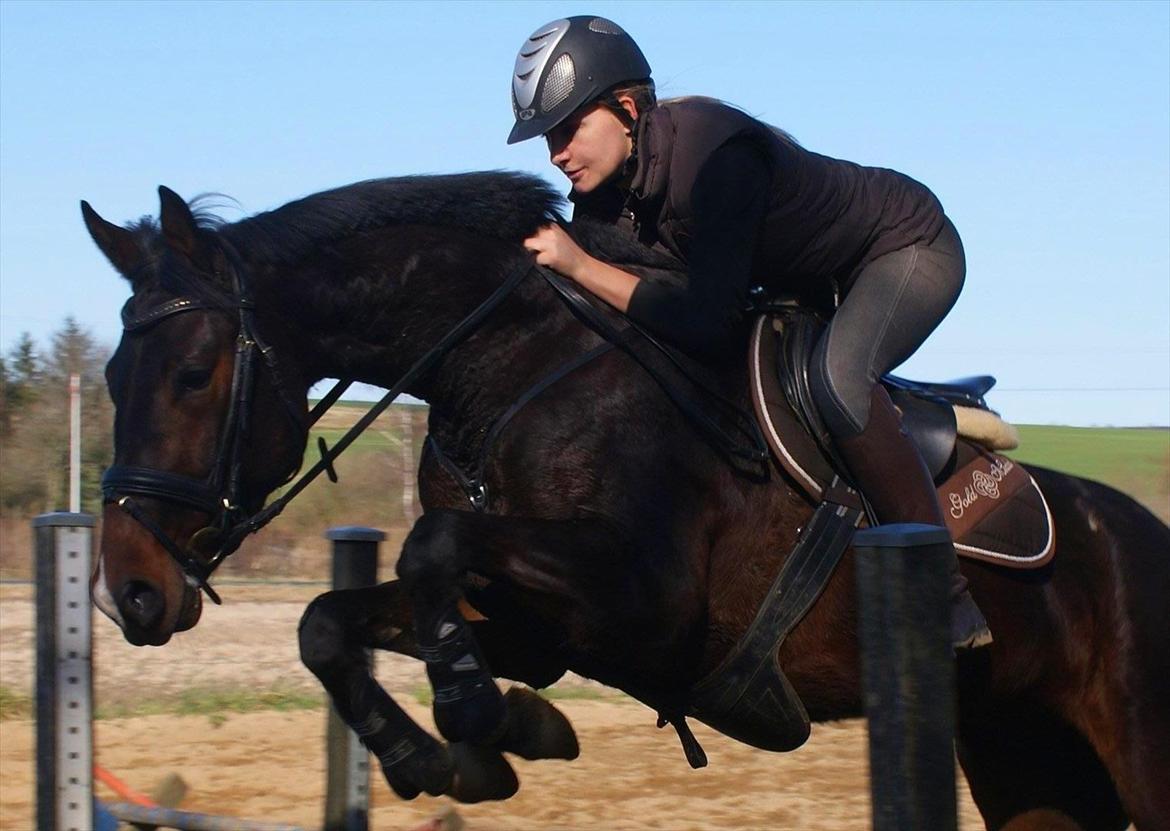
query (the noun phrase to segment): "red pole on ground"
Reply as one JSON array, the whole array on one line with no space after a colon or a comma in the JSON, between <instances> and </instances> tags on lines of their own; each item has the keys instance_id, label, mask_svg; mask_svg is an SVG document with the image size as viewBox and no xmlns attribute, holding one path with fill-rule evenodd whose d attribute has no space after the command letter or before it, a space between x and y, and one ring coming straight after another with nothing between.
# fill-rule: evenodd
<instances>
[{"instance_id":1,"label":"red pole on ground","mask_svg":"<svg viewBox=\"0 0 1170 831\"><path fill-rule=\"evenodd\" d=\"M114 791L117 796L128 802L145 807L152 808L160 807L152 799L132 789L121 780L99 764L94 763L93 768L94 777Z\"/></svg>"}]
</instances>

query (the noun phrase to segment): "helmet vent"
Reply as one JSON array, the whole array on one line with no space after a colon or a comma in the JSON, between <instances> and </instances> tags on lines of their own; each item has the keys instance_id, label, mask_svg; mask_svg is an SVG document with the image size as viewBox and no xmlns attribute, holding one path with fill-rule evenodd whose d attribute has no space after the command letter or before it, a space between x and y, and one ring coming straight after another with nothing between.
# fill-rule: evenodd
<instances>
[{"instance_id":1,"label":"helmet vent","mask_svg":"<svg viewBox=\"0 0 1170 831\"><path fill-rule=\"evenodd\" d=\"M575 67L571 54L563 53L553 64L547 74L540 104L542 111L547 112L555 108L567 99L575 86Z\"/></svg>"},{"instance_id":2,"label":"helmet vent","mask_svg":"<svg viewBox=\"0 0 1170 831\"><path fill-rule=\"evenodd\" d=\"M589 30L597 33L615 35L620 35L625 33L616 23L604 18L598 17L591 20L588 25Z\"/></svg>"}]
</instances>

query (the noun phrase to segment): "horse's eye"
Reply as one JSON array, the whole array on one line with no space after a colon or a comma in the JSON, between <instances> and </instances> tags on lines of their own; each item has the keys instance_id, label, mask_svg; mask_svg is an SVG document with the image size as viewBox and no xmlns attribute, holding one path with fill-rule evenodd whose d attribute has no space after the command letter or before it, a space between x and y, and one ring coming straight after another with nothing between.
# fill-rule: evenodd
<instances>
[{"instance_id":1,"label":"horse's eye","mask_svg":"<svg viewBox=\"0 0 1170 831\"><path fill-rule=\"evenodd\" d=\"M212 375L211 369L198 367L182 369L178 377L178 382L183 388L193 391L203 389L209 385Z\"/></svg>"}]
</instances>

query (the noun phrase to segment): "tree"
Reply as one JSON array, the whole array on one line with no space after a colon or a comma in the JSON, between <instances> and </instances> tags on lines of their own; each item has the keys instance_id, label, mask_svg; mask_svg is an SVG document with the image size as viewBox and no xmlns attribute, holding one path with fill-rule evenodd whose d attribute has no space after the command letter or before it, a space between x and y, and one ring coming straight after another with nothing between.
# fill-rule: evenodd
<instances>
[{"instance_id":1,"label":"tree","mask_svg":"<svg viewBox=\"0 0 1170 831\"><path fill-rule=\"evenodd\" d=\"M95 342L91 334L69 317L54 335L48 355L39 355L30 336L24 334L4 363L4 399L5 407L4 458L0 476L0 508L6 516L30 516L39 512L68 508L70 422L69 418L69 376L80 374L82 391L82 451L81 470L83 510L96 511L100 508L100 475L112 457L112 407L105 390L103 371L109 352Z\"/></svg>"},{"instance_id":2,"label":"tree","mask_svg":"<svg viewBox=\"0 0 1170 831\"><path fill-rule=\"evenodd\" d=\"M23 332L18 341L10 350L7 357L0 360L0 436L7 438L13 422L19 420L23 412L33 400L39 389L41 375L34 342L28 332Z\"/></svg>"}]
</instances>

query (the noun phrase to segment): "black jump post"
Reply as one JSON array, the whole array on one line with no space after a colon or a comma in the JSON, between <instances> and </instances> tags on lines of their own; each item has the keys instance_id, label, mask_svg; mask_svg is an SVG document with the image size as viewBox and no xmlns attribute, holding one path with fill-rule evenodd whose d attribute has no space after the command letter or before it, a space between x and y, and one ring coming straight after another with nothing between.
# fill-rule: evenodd
<instances>
[{"instance_id":1,"label":"black jump post","mask_svg":"<svg viewBox=\"0 0 1170 831\"><path fill-rule=\"evenodd\" d=\"M93 755L92 737L91 612L89 585L94 517L89 514L57 512L36 516L32 523L35 535L36 583L36 820L39 831L92 831L94 824L92 777Z\"/></svg>"},{"instance_id":2,"label":"black jump post","mask_svg":"<svg viewBox=\"0 0 1170 831\"><path fill-rule=\"evenodd\" d=\"M327 726L327 780L324 831L368 831L369 769L368 752L331 706ZM380 542L385 539L385 533L373 528L356 526L330 528L325 535L332 544L332 585L334 589L360 588L376 585Z\"/></svg>"},{"instance_id":3,"label":"black jump post","mask_svg":"<svg viewBox=\"0 0 1170 831\"><path fill-rule=\"evenodd\" d=\"M957 831L954 753L954 658L950 641L949 566L949 532L938 526L918 524L891 524L860 530L854 538L859 603L864 699L868 724L874 831Z\"/></svg>"}]
</instances>

